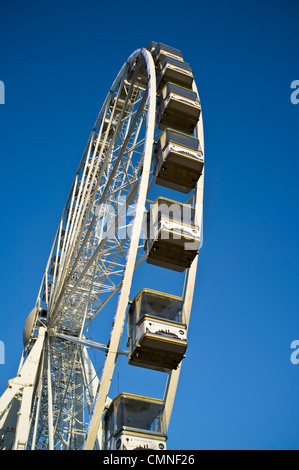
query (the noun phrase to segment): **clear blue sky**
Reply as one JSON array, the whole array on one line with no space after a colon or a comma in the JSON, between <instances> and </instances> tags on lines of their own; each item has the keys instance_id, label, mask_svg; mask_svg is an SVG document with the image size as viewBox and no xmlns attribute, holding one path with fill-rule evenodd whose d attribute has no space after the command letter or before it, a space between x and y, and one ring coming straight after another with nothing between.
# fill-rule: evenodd
<instances>
[{"instance_id":1,"label":"clear blue sky","mask_svg":"<svg viewBox=\"0 0 299 470\"><path fill-rule=\"evenodd\" d=\"M298 297L299 265L298 237L299 171L299 106L291 103L291 82L299 79L298 45L299 4L294 0L210 1L158 3L131 1L127 7L125 2L73 1L23 1L2 2L0 16L0 79L5 83L6 103L0 107L1 205L0 262L1 316L0 340L5 344L5 364L0 366L0 394L4 390L7 380L15 375L22 350L22 332L25 320L35 301L54 235L76 170L99 109L118 71L130 53L139 47L146 47L152 39L181 49L194 72L203 108L205 135L206 165L204 211L204 245L201 252L189 333L189 346L183 366L168 438L168 448L176 449L298 449L299 387L299 367L290 362L290 343L299 338L299 301ZM127 385L120 369L123 390Z\"/></svg>"}]
</instances>

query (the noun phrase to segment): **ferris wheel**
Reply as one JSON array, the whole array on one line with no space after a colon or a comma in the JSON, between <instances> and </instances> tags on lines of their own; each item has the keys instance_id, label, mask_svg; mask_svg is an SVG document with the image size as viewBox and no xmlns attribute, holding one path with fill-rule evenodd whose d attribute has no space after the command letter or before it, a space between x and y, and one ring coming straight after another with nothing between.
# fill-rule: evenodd
<instances>
[{"instance_id":1,"label":"ferris wheel","mask_svg":"<svg viewBox=\"0 0 299 470\"><path fill-rule=\"evenodd\" d=\"M181 368L187 349L187 335L197 268L198 253L202 243L202 223L204 176L204 147L201 105L191 67L184 59L181 50L152 41L147 48L141 48L132 53L121 68L109 91L93 128L79 166L61 218L34 307L26 321L23 334L24 348L18 372L9 382L0 400L0 449L64 450L166 449L167 434ZM160 397L133 392L138 379L131 382L133 390L120 392L111 396L113 380L117 377L120 357L135 374L158 374L164 388ZM179 277L182 287L180 292L167 292L162 283L169 272ZM150 276L159 271L159 290L151 288ZM136 279L146 279L140 291L134 293ZM93 353L98 355L96 361L92 360Z\"/></svg>"}]
</instances>

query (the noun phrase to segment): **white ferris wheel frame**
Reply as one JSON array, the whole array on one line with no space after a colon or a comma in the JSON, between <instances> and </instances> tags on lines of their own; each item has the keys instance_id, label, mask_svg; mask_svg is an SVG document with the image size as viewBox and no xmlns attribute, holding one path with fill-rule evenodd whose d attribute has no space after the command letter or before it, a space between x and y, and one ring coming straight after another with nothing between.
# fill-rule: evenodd
<instances>
[{"instance_id":1,"label":"white ferris wheel frame","mask_svg":"<svg viewBox=\"0 0 299 470\"><path fill-rule=\"evenodd\" d=\"M156 117L156 72L153 57L147 49L141 47L131 54L120 70L105 100L99 116L105 115L116 86L123 79L125 70L137 59L142 56L146 64L147 76L147 99L146 128L141 175L139 179L137 201L130 242L126 254L126 262L122 280L108 295L106 302L119 290L119 295L108 347L87 340L82 336L83 318L78 323L81 330L79 337L73 337L69 334L64 335L55 331L55 323L61 314L55 306L62 302L66 305L79 281L75 282L74 287L65 293L61 287L67 279L67 270L58 271L57 257L54 269L54 280L50 299L48 276L51 261L55 252L55 247L68 244L64 253L74 253L75 248L80 251L80 247L76 246L75 230L70 234L67 242L62 237L62 228L65 212L64 212L55 238L37 299L36 309L39 305L43 288L52 313L48 328L40 324L31 350L24 354L17 377L11 380L8 388L0 399L0 425L13 414L12 407L13 400L18 396L21 401L20 411L16 422L13 449L26 449L31 421L34 394L34 390L41 389L41 363L47 370L46 379L48 386L47 408L48 418L48 449L54 449L53 401L51 381L51 362L50 343L55 336L72 344L82 346L82 360L87 375L94 375L95 371L86 351L87 347L106 350L106 356L100 380L90 381L89 390L90 396L96 399L88 404L91 415L84 450L93 450L100 437L101 424L117 357L121 354L120 347L129 299L134 271L144 258L144 256L136 263L139 242L148 191L153 181L150 182L152 153L155 135ZM186 324L188 329L194 290L198 260L198 255L186 271L183 295L183 306ZM166 429L168 429L181 368L181 363L177 368L169 373L164 394ZM203 172L191 196L194 205L200 232L202 233L204 174ZM201 113L194 135L199 139L201 148L204 153L203 121ZM82 279L88 272L88 267L98 259L96 249L81 273ZM91 147L91 142L94 138L95 130L99 122L98 117L81 162L86 161L86 154ZM74 196L78 180L76 176L66 207L74 201ZM36 418L33 433L31 449L34 449L38 424ZM33 332L37 316L36 311L31 320L31 328ZM78 209L76 217L80 227L83 216ZM37 400L36 413L39 412L40 400ZM197 92L195 81L192 89ZM108 131L111 125L112 116L108 125Z\"/></svg>"}]
</instances>

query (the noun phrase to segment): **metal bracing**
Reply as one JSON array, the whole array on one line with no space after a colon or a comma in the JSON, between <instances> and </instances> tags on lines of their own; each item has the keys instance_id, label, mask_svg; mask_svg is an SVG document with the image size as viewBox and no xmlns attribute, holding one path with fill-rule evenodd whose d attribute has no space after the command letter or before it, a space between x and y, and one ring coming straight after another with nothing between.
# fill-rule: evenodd
<instances>
[{"instance_id":1,"label":"metal bracing","mask_svg":"<svg viewBox=\"0 0 299 470\"><path fill-rule=\"evenodd\" d=\"M150 203L148 195L154 184L152 157L153 146L162 132L158 129L156 108L157 98L156 69L152 55L147 49L137 49L126 61L115 79L96 120L81 160L59 224L36 301L35 316L30 337L24 345L24 352L18 376L10 381L0 401L0 449L102 449L102 417L110 401L108 395L118 356L128 356L128 351L120 348L134 272L142 267L145 257L142 235L145 209ZM188 327L197 267L197 257L186 272L183 294L185 316ZM180 372L180 366L167 375L164 396L167 427L169 423ZM190 197L196 210L199 229L202 224L203 187L203 173ZM90 334L95 319L102 323L104 333L109 328L109 337L91 339ZM101 364L94 365L87 350L102 352ZM203 151L203 127L201 116L195 131Z\"/></svg>"},{"instance_id":2,"label":"metal bracing","mask_svg":"<svg viewBox=\"0 0 299 470\"><path fill-rule=\"evenodd\" d=\"M96 434L99 428L105 405L119 348L122 333L125 319L126 309L129 299L130 290L138 247L144 212L151 164L151 155L154 137L155 122L154 118L155 114L156 98L156 85L154 64L151 56L149 52L145 51L148 59L150 79L148 85L148 89L149 103L147 119L147 135L144 149L143 168L142 174L139 185L139 192L132 233L130 246L128 252L126 268L124 274L122 288L119 295L118 304L114 320L114 325L111 332L109 349L106 359L94 411L90 425L85 448L90 449L94 448Z\"/></svg>"},{"instance_id":3,"label":"metal bracing","mask_svg":"<svg viewBox=\"0 0 299 470\"><path fill-rule=\"evenodd\" d=\"M39 327L38 335L26 359L19 370L17 376L9 381L6 389L0 400L0 418L1 442L4 449L25 450L27 445L30 427L30 418L32 398L38 377L39 370L42 360L46 328Z\"/></svg>"}]
</instances>

